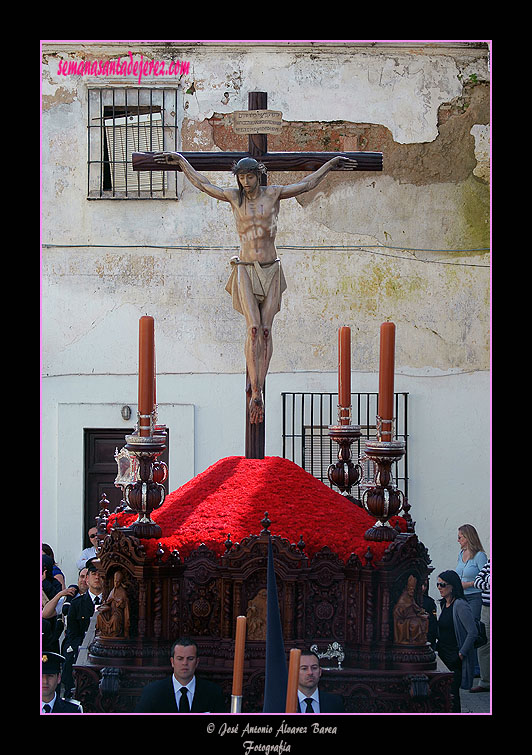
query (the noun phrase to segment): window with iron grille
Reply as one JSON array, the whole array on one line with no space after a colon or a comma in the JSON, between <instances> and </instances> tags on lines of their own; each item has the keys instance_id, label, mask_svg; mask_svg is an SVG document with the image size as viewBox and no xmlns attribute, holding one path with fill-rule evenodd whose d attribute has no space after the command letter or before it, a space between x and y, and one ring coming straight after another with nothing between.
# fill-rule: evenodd
<instances>
[{"instance_id":1,"label":"window with iron grille","mask_svg":"<svg viewBox=\"0 0 532 755\"><path fill-rule=\"evenodd\" d=\"M130 88L109 87L105 88L90 88L88 95L88 199L177 199L176 171L133 171L131 159L132 152L178 151L178 89L156 88Z\"/></svg>"},{"instance_id":2,"label":"window with iron grille","mask_svg":"<svg viewBox=\"0 0 532 755\"><path fill-rule=\"evenodd\" d=\"M339 446L329 437L328 430L329 426L338 424L338 393L321 393L287 392L282 394L283 457L289 459L326 484L334 488L327 476L328 467L337 461ZM375 464L368 459L364 459L364 452L366 444L369 440L376 437L377 393L352 393L352 424L360 426L361 436L351 447L353 463L359 462L363 471L363 476L359 485L354 487L351 492L354 497L361 499L365 489L374 484ZM408 476L407 471L408 449L407 414L407 393L395 393L395 439L404 440L406 451L404 457L392 467L394 482L401 491L408 497Z\"/></svg>"}]
</instances>

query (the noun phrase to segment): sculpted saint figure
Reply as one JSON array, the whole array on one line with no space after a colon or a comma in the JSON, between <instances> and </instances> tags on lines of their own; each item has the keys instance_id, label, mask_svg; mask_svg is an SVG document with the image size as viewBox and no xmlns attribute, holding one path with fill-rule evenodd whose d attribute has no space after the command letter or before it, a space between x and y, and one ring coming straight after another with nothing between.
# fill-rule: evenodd
<instances>
[{"instance_id":1,"label":"sculpted saint figure","mask_svg":"<svg viewBox=\"0 0 532 755\"><path fill-rule=\"evenodd\" d=\"M393 611L394 619L394 638L396 643L401 644L410 644L417 645L426 643L427 638L429 615L425 610L416 604L414 597L417 580L412 574L408 579L406 588L401 595Z\"/></svg>"},{"instance_id":2,"label":"sculpted saint figure","mask_svg":"<svg viewBox=\"0 0 532 755\"><path fill-rule=\"evenodd\" d=\"M195 170L181 154L174 152L161 152L154 155L155 162L178 165L193 185L213 198L230 203L240 241L240 254L231 259L232 271L226 289L231 294L234 308L245 316L247 329L245 345L245 355L251 387L249 417L250 423L261 423L264 417L263 388L273 349L271 332L273 320L281 305L281 296L287 286L275 245L280 200L295 197L316 187L331 169L353 169L357 164L355 160L338 155L299 182L289 185L261 186L260 177L266 170L265 166L253 158L243 158L234 165L233 172L237 181L237 188L220 188L210 183L207 178Z\"/></svg>"},{"instance_id":3,"label":"sculpted saint figure","mask_svg":"<svg viewBox=\"0 0 532 755\"><path fill-rule=\"evenodd\" d=\"M96 623L96 628L103 636L112 637L129 637L130 622L129 601L126 590L123 585L123 574L119 570L115 572L113 582L114 585L107 599L99 608Z\"/></svg>"}]
</instances>

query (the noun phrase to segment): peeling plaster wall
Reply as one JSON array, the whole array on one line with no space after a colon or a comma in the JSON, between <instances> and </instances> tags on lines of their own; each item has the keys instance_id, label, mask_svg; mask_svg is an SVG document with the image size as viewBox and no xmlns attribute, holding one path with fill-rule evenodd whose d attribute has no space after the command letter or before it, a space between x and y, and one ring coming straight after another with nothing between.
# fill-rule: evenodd
<instances>
[{"instance_id":1,"label":"peeling plaster wall","mask_svg":"<svg viewBox=\"0 0 532 755\"><path fill-rule=\"evenodd\" d=\"M43 163L42 167L43 405L46 446L56 449L57 413L61 402L112 402L136 405L137 321L144 312L155 316L159 400L195 405L193 476L222 456L243 452L243 409L239 393L243 379L243 321L224 290L237 240L230 205L208 198L178 175L178 201L87 201L87 87L109 84L108 78L58 75L59 61L127 58L190 61L190 72L179 79L180 148L185 151L247 150L247 137L237 137L230 127L230 112L247 109L248 91L268 91L268 108L283 112L283 133L267 140L270 151L383 151L383 173L331 173L314 192L282 202L276 239L289 286L274 325L274 351L268 384L272 417L267 422L267 454L280 454L280 420L272 411L281 390L336 390L336 330L343 323L352 326L353 390L377 390L379 324L389 318L397 324L396 390L408 390L415 423L411 428L411 499L413 516L437 566L450 550L454 559L455 530L464 515L489 539L489 254L489 51L477 45L247 44L47 44L43 45L42 88ZM472 469L463 471L454 510L434 529L434 517L440 501L448 507L448 472L462 462L467 453ZM57 475L47 475L43 485L51 507L50 540L62 539ZM429 400L431 416L441 417L449 444L428 454L425 435L435 430L419 409ZM81 535L79 516L68 539L67 554L78 550ZM291 183L302 173L270 173L268 183ZM231 173L214 173L208 177L220 185L234 185ZM482 449L475 457L469 446L473 427ZM218 416L224 432L212 432L212 416ZM161 79L147 77L142 86L161 86ZM137 85L132 79L116 77L109 83ZM434 490L427 479L427 471L442 484ZM80 491L79 478L69 490Z\"/></svg>"}]
</instances>

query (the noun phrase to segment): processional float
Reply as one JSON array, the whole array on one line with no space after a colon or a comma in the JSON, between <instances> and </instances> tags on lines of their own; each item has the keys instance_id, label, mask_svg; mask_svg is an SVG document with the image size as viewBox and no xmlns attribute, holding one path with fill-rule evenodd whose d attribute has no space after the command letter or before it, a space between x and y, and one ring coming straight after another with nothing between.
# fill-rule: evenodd
<instances>
[{"instance_id":1,"label":"processional float","mask_svg":"<svg viewBox=\"0 0 532 755\"><path fill-rule=\"evenodd\" d=\"M350 362L350 333L344 328L339 331L339 423L330 427L330 436L339 446L338 462L329 468L329 480L341 490L337 493L301 469L298 473L318 487L331 517L329 498L356 515L367 550L338 558L334 538L316 553L308 553L303 535L292 541L283 536L284 521L273 522L265 514L260 533L236 540L233 534L219 533L223 549L217 553L201 542L185 554L164 544L168 535L160 517L184 489L187 494L195 479L174 494L165 497L166 466L157 459L165 448L166 427L158 423L155 396L153 318L141 318L139 325L139 407L137 427L122 449L130 458L130 478L122 468L117 478L125 493L120 511L100 517L101 542L98 557L108 600L117 570L127 595L129 624L127 636L117 620L114 633L93 623L75 665L76 695L88 712L132 712L144 684L168 674L171 641L186 634L199 644L203 674L224 687L228 713L261 712L264 687L266 626L261 595L265 592L268 545L273 544L285 646L291 667L286 699L286 713L298 705L293 693L297 648L312 647L323 663L322 686L345 696L347 712L424 712L448 709L450 676L436 671L435 653L419 631L397 633L394 610L413 579L417 592L410 602L420 601L420 585L430 572L428 553L413 531L404 496L397 490L388 469L404 452L404 444L391 439L393 428L393 380L389 379L396 330L392 323L384 323L381 332L380 382L376 440L368 440L363 454L375 462L375 479L369 483L360 503L350 493L362 478L360 460L353 459L352 447L361 429L351 424L350 391L346 391L346 360ZM222 460L227 469L243 464L283 467L293 462L267 459ZM287 511L297 498L297 488L286 487ZM208 479L208 469L198 479ZM273 523L280 535L270 532Z\"/></svg>"}]
</instances>

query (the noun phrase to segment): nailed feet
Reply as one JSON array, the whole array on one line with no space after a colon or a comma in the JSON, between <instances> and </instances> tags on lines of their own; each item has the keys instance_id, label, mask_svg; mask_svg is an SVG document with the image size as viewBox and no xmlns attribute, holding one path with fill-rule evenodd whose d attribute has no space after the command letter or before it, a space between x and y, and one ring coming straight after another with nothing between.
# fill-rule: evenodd
<instances>
[{"instance_id":1,"label":"nailed feet","mask_svg":"<svg viewBox=\"0 0 532 755\"><path fill-rule=\"evenodd\" d=\"M262 393L260 392L256 395L252 395L249 404L249 422L252 424L257 424L263 422L264 418L264 407Z\"/></svg>"}]
</instances>

